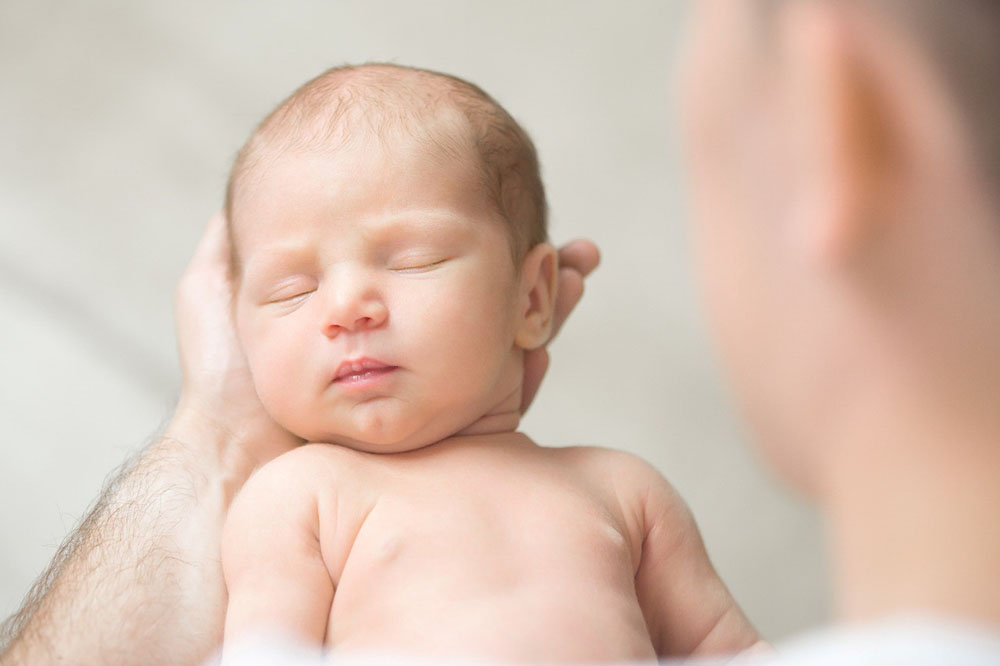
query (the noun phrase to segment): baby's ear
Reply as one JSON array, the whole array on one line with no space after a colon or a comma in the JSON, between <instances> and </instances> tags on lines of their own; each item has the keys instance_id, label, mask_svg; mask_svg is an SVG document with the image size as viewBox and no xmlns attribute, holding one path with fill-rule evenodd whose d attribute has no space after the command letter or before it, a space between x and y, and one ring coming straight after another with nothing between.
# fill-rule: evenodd
<instances>
[{"instance_id":1,"label":"baby's ear","mask_svg":"<svg viewBox=\"0 0 1000 666\"><path fill-rule=\"evenodd\" d=\"M527 254L522 263L519 295L519 318L514 341L517 347L527 350L538 348L547 342L552 330L558 275L558 256L554 247L547 243L542 243L533 247Z\"/></svg>"}]
</instances>

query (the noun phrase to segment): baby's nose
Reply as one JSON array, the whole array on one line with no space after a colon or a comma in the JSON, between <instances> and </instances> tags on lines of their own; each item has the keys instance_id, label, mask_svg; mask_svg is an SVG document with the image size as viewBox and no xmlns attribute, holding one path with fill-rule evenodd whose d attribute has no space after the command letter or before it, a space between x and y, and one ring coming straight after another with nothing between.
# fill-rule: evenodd
<instances>
[{"instance_id":1,"label":"baby's nose","mask_svg":"<svg viewBox=\"0 0 1000 666\"><path fill-rule=\"evenodd\" d=\"M383 325L388 317L388 310L381 298L374 294L369 294L349 299L345 302L332 305L323 324L323 334L331 338L335 337L345 331L355 332L374 329Z\"/></svg>"}]
</instances>

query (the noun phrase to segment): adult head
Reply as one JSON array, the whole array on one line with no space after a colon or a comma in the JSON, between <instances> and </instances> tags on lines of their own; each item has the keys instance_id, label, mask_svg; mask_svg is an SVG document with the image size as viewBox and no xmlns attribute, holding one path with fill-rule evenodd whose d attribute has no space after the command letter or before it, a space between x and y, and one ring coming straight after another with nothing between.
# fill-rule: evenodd
<instances>
[{"instance_id":1,"label":"adult head","mask_svg":"<svg viewBox=\"0 0 1000 666\"><path fill-rule=\"evenodd\" d=\"M762 1L705 0L696 4L682 91L686 106L698 246L712 315L738 391L773 461L789 480L812 491L822 491L828 440L845 424L845 403L894 383L931 388L935 396L979 396L984 382L995 382L998 358L990 354L1000 342L1000 221L995 201L1000 164L1000 91L992 82L1000 72L1000 8L991 2Z\"/></svg>"},{"instance_id":2,"label":"adult head","mask_svg":"<svg viewBox=\"0 0 1000 666\"><path fill-rule=\"evenodd\" d=\"M748 2L705 0L695 3L681 89L686 111L696 236L707 301L734 386L766 457L785 479L818 499L832 521L842 609L859 617L894 608L922 606L1000 621L990 586L997 587L1000 538L982 527L996 522L989 476L1000 458L1000 410L992 406L1000 392L1000 219L996 184L1000 169L1000 144L994 119L1000 115L1000 94L993 83L1000 72L1000 6L975 0L756 0ZM966 562L957 561L962 548L971 552Z\"/></svg>"}]
</instances>

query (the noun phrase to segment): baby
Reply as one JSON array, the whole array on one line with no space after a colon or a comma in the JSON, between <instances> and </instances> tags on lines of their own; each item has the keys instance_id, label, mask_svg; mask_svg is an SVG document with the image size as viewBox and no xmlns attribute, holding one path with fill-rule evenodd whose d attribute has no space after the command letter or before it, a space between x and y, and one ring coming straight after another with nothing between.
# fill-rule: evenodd
<instances>
[{"instance_id":1,"label":"baby","mask_svg":"<svg viewBox=\"0 0 1000 666\"><path fill-rule=\"evenodd\" d=\"M626 453L590 447L543 448L518 431L524 352L544 344L551 331L558 268L556 251L546 241L546 206L535 150L528 136L498 104L474 85L443 74L389 65L335 68L304 85L262 122L242 150L232 171L227 198L235 277L237 327L260 399L275 421L311 443L276 458L253 475L235 500L224 531L222 560L229 593L225 641L256 631L276 632L335 651L393 652L421 657L475 657L518 661L585 662L651 659L658 655L727 652L749 647L759 639L710 565L691 515L669 484L649 465Z\"/></svg>"}]
</instances>

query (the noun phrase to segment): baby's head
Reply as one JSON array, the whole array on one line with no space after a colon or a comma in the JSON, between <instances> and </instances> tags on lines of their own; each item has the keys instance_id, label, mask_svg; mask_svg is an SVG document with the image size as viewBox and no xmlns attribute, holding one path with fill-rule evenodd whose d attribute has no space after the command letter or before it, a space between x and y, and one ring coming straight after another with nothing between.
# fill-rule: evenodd
<instances>
[{"instance_id":1,"label":"baby's head","mask_svg":"<svg viewBox=\"0 0 1000 666\"><path fill-rule=\"evenodd\" d=\"M523 351L544 344L550 332L557 272L555 252L546 241L546 205L535 150L528 136L495 101L471 83L437 73L388 64L332 69L302 86L260 124L239 154L230 176L226 204L237 288L235 308L238 332L262 403L277 422L306 440L338 443L373 452L396 452L418 448L460 432L491 432L516 428L521 391Z\"/></svg>"}]
</instances>

